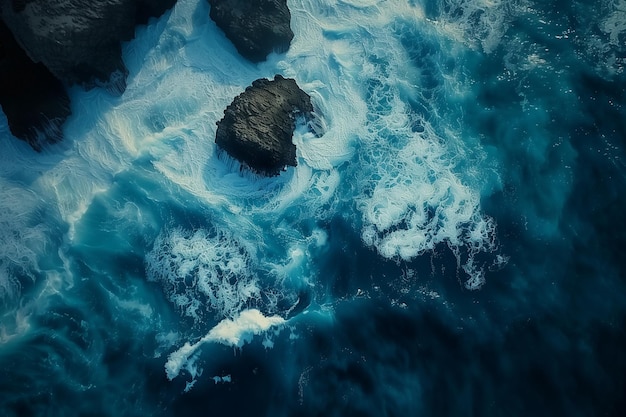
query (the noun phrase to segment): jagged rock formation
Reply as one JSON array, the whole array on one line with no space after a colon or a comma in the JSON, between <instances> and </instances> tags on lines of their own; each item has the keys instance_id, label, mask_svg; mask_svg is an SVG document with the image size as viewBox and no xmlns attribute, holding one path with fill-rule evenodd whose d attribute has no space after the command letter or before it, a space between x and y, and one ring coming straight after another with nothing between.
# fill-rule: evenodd
<instances>
[{"instance_id":1,"label":"jagged rock formation","mask_svg":"<svg viewBox=\"0 0 626 417\"><path fill-rule=\"evenodd\" d=\"M5 24L0 19L0 105L8 120L9 127L13 135L28 142L34 149L39 151L44 143L59 141L62 136L61 126L70 114L70 100L62 83L51 74L46 67L41 64L35 64L24 52L15 41Z\"/></svg>"},{"instance_id":2,"label":"jagged rock formation","mask_svg":"<svg viewBox=\"0 0 626 417\"><path fill-rule=\"evenodd\" d=\"M70 113L69 99L63 84L79 84L87 88L100 84L117 95L125 91L127 70L121 56L121 42L132 39L136 25L146 23L150 17L160 15L175 4L175 0L0 0L0 103L7 118L13 135L30 143L35 150L40 150L44 143L59 141L62 137L61 126Z\"/></svg>"},{"instance_id":3,"label":"jagged rock formation","mask_svg":"<svg viewBox=\"0 0 626 417\"><path fill-rule=\"evenodd\" d=\"M210 11L210 17L225 34L228 39L233 43L241 55L254 62L259 62L265 60L268 54L274 51L279 53L287 51L294 35L290 27L291 15L285 0L208 0L211 6Z\"/></svg>"},{"instance_id":4,"label":"jagged rock formation","mask_svg":"<svg viewBox=\"0 0 626 417\"><path fill-rule=\"evenodd\" d=\"M129 40L133 37L136 24L147 22L149 16L157 16L174 5L175 0L0 0L0 15L18 43L34 62L43 64L59 79L69 84L79 84L88 88L103 84L108 85L112 91L119 93L124 92L127 70L121 58L121 42Z\"/></svg>"},{"instance_id":5,"label":"jagged rock formation","mask_svg":"<svg viewBox=\"0 0 626 417\"><path fill-rule=\"evenodd\" d=\"M301 115L308 119L313 111L310 96L300 89L294 80L284 78L280 75L276 75L273 81L261 78L255 81L226 108L223 119L217 123L216 144L234 158L257 173L269 176L279 175L284 166L296 166L296 148L291 139L296 126L296 116Z\"/></svg>"}]
</instances>

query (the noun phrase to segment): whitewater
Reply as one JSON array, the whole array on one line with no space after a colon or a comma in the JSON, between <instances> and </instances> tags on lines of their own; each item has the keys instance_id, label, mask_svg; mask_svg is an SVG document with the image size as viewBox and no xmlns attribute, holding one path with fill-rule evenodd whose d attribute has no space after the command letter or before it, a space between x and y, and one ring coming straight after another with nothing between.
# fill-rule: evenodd
<instances>
[{"instance_id":1,"label":"whitewater","mask_svg":"<svg viewBox=\"0 0 626 417\"><path fill-rule=\"evenodd\" d=\"M573 12L588 24L560 20L564 13L526 1L470 0L289 0L294 38L286 54L272 54L259 65L246 61L209 18L209 4L202 0L180 0L172 10L136 29L136 38L122 46L129 73L126 91L118 98L101 89L70 88L72 115L64 126L65 140L38 153L10 135L5 117L0 113L0 364L2 371L0 409L3 415L190 415L207 411L273 415L451 415L471 408L476 415L511 413L590 415L604 402L607 414L623 405L623 340L626 294L621 266L606 248L622 234L591 222L620 197L626 177L622 145L625 119L606 117L606 130L587 106L577 76L563 69L581 65L580 73L599 78L589 95L614 94L609 115L624 115L624 66L626 62L626 2L605 1L590 15L581 3ZM269 179L241 171L238 163L219 153L214 142L216 126L229 102L255 80L279 74L292 78L311 96L316 118L295 131L298 164ZM582 170L586 151L611 173L609 185L596 186ZM597 207L572 197L581 189L591 196L597 189ZM616 390L590 389L589 397L575 398L589 386L609 386ZM578 145L590 133L597 145Z\"/></svg>"}]
</instances>

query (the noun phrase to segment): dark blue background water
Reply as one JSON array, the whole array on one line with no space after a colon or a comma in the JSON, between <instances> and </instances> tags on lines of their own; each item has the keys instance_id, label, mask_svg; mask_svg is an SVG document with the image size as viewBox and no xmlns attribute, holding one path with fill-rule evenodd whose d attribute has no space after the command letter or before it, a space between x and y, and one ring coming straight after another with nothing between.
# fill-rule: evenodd
<instances>
[{"instance_id":1,"label":"dark blue background water","mask_svg":"<svg viewBox=\"0 0 626 417\"><path fill-rule=\"evenodd\" d=\"M382 416L416 415L619 416L626 407L626 216L626 2L530 2L458 1L393 2L290 1L296 38L291 52L257 68L242 62L208 19L207 4L181 0L174 12L140 30L136 41L124 47L132 78L126 95L119 99L76 91L75 119L69 123L67 144L51 148L38 157L2 130L1 145L7 149L0 185L0 275L0 415L13 416L267 415ZM299 171L284 173L282 181L247 177L210 152L195 158L197 150L212 147L213 125L224 105L253 78L275 72L295 77L312 96L326 125L328 141L300 137ZM234 318L245 307L284 317L288 323L256 337L242 348L206 342L191 361L198 369L168 380L164 368L169 356L186 342L195 343L224 318ZM222 260L242 260L244 271L233 273L231 282L247 280L258 286L258 296L247 298L232 312L206 307L211 294L202 291L192 275L215 269ZM384 246L388 237L422 235L412 225L423 207L432 249L402 255L402 244ZM424 177L436 189L441 181L464 185L450 188L441 199L411 204ZM460 200L471 206L475 195L480 214L454 221L448 208ZM480 238L468 237L481 219L493 219L495 231ZM470 264L486 281L477 291L465 288ZM404 207L399 220L384 227L384 205ZM221 64L206 64L198 53L207 49L220 54ZM175 275L184 260L191 266L192 274ZM202 259L202 255L223 248L223 258ZM190 243L196 230L206 231L197 247ZM187 309L195 299L202 303L197 315ZM176 90L166 80L183 72ZM196 98L196 88L214 82ZM414 123L394 126L401 116ZM458 229L458 242L447 232ZM201 187L186 178L201 178ZM101 145L104 137L116 146Z\"/></svg>"}]
</instances>

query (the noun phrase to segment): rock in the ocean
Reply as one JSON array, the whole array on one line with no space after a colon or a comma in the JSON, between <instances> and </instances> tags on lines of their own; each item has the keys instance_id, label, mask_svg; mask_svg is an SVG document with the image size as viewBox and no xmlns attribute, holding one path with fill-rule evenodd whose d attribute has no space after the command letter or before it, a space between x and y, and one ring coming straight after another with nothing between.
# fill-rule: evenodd
<instances>
[{"instance_id":1,"label":"rock in the ocean","mask_svg":"<svg viewBox=\"0 0 626 417\"><path fill-rule=\"evenodd\" d=\"M33 63L15 41L12 35L0 19L0 105L7 118L11 133L16 137L26 141L36 150L40 150L44 144L59 141L62 136L61 126L70 114L70 101L63 84L50 73L44 65Z\"/></svg>"},{"instance_id":2,"label":"rock in the ocean","mask_svg":"<svg viewBox=\"0 0 626 417\"><path fill-rule=\"evenodd\" d=\"M287 79L277 74L273 81L266 79L257 79L226 108L223 119L217 123L216 144L234 158L257 173L269 176L278 175L285 166L296 166L296 148L292 141L297 116L310 117L313 111L310 96L300 89L294 79Z\"/></svg>"},{"instance_id":3,"label":"rock in the ocean","mask_svg":"<svg viewBox=\"0 0 626 417\"><path fill-rule=\"evenodd\" d=\"M285 0L208 0L211 6L210 11L210 17L225 34L228 39L233 43L241 55L254 62L259 62L265 60L268 54L275 51L280 53L288 50L290 43L294 36L290 26L291 15Z\"/></svg>"},{"instance_id":4,"label":"rock in the ocean","mask_svg":"<svg viewBox=\"0 0 626 417\"><path fill-rule=\"evenodd\" d=\"M43 64L59 79L70 84L79 84L89 88L95 85L104 85L114 92L120 93L124 91L127 71L121 57L121 41L130 40L134 35L135 24L146 22L150 16L157 16L174 5L175 0L3 0L0 3L0 15L14 36L17 42L34 62Z\"/></svg>"}]
</instances>

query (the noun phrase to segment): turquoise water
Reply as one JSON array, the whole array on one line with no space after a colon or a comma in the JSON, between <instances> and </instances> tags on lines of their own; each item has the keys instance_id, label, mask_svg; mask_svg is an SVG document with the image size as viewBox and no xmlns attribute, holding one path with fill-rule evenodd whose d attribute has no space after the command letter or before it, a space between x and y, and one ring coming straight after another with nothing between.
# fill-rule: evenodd
<instances>
[{"instance_id":1,"label":"turquoise water","mask_svg":"<svg viewBox=\"0 0 626 417\"><path fill-rule=\"evenodd\" d=\"M5 118L0 115L0 413L9 416L158 415L173 416L221 413L268 415L552 415L620 415L626 404L626 266L621 250L626 247L624 142L626 134L626 1L535 3L531 1L288 0L295 37L289 51L257 65L244 61L209 18L209 4L200 0L179 0L173 10L137 30L135 39L122 47L129 72L127 92L116 98L101 90L71 89L73 114L65 126L65 141L38 154L10 136ZM253 80L279 73L296 79L316 107L316 134L303 127L294 132L299 164L274 179L240 172L237 162L217 155L213 137L224 108Z\"/></svg>"}]
</instances>

